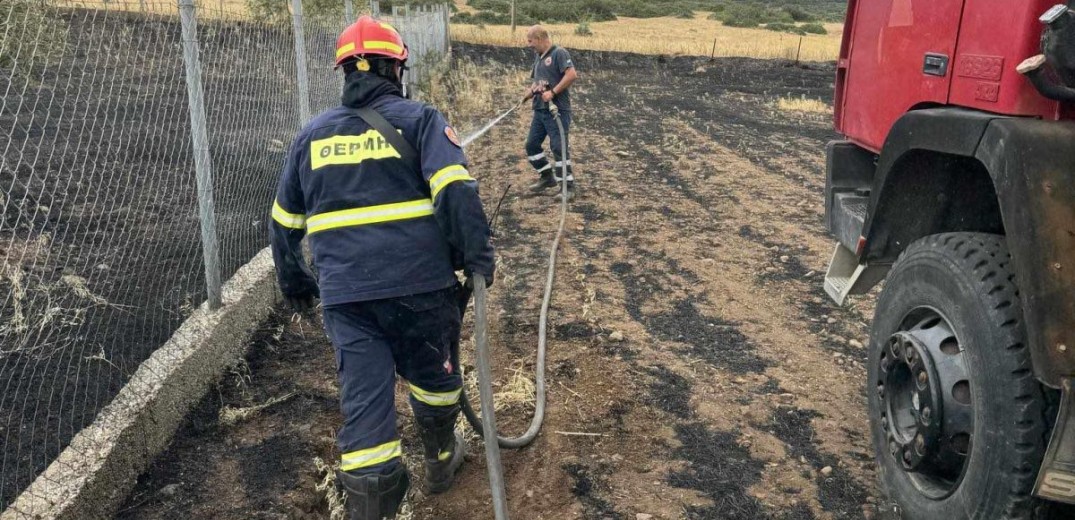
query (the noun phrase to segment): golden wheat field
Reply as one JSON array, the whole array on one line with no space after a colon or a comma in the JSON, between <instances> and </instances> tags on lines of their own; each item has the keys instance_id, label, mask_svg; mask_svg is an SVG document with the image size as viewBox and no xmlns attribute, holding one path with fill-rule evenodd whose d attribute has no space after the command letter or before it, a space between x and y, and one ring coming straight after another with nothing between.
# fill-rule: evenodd
<instances>
[{"instance_id":1,"label":"golden wheat field","mask_svg":"<svg viewBox=\"0 0 1075 520\"><path fill-rule=\"evenodd\" d=\"M800 36L760 29L726 27L719 21L707 19L708 13L696 13L693 19L670 17L639 19L622 17L615 21L590 23L589 27L591 35L576 35L576 24L558 24L546 26L552 34L555 42L569 48L652 54L688 55L728 57L781 58L794 59L799 52ZM517 28L513 35L509 26L489 26L453 24L451 28L453 39L466 42L504 46L525 44L525 27ZM828 35L808 35L801 38L801 59L807 61L820 61L835 60L838 55L842 33L842 24L826 24Z\"/></svg>"}]
</instances>

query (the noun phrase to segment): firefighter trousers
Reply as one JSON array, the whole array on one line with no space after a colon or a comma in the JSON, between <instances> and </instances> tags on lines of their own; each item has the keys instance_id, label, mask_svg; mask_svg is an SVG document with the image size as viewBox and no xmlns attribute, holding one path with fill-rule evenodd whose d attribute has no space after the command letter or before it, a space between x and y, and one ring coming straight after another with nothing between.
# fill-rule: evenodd
<instances>
[{"instance_id":1,"label":"firefighter trousers","mask_svg":"<svg viewBox=\"0 0 1075 520\"><path fill-rule=\"evenodd\" d=\"M402 452L397 427L394 393L397 374L407 382L411 406L416 418L442 417L458 413L463 379L451 357L454 343L459 341L461 319L459 303L460 287L452 287L442 290L409 296L324 307L324 322L327 334L334 345L340 389L340 406L344 421L336 439L341 455L341 469L354 474L389 473L399 466Z\"/></svg>"},{"instance_id":2,"label":"firefighter trousers","mask_svg":"<svg viewBox=\"0 0 1075 520\"><path fill-rule=\"evenodd\" d=\"M556 180L560 181L563 173L564 160L566 161L568 182L573 181L572 166L569 153L570 147L569 135L570 135L571 111L560 111L560 117L564 130L564 138L568 145L568 150L564 151L559 127L549 110L535 110L531 126L526 142L525 147L529 162L540 174L547 175L550 169ZM544 142L547 137L549 139L554 161L550 162L544 152Z\"/></svg>"}]
</instances>

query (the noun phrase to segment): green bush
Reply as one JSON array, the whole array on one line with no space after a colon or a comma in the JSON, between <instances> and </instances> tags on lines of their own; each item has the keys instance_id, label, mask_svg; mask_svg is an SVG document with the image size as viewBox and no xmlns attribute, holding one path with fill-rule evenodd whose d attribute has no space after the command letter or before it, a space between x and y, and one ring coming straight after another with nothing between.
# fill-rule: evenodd
<instances>
[{"instance_id":1,"label":"green bush","mask_svg":"<svg viewBox=\"0 0 1075 520\"><path fill-rule=\"evenodd\" d=\"M634 18L651 18L669 15L668 11L658 4L641 0L626 0L619 3L615 11L616 15Z\"/></svg>"},{"instance_id":2,"label":"green bush","mask_svg":"<svg viewBox=\"0 0 1075 520\"><path fill-rule=\"evenodd\" d=\"M682 19L693 19L694 17L694 12L695 11L687 9L689 10L683 10L676 14L676 17Z\"/></svg>"},{"instance_id":3,"label":"green bush","mask_svg":"<svg viewBox=\"0 0 1075 520\"><path fill-rule=\"evenodd\" d=\"M817 17L810 13L796 6L784 6L783 10L791 17L794 22L813 22L817 20Z\"/></svg>"},{"instance_id":4,"label":"green bush","mask_svg":"<svg viewBox=\"0 0 1075 520\"><path fill-rule=\"evenodd\" d=\"M582 21L608 21L615 20L616 16L611 2L604 0L583 0L578 3L575 15Z\"/></svg>"},{"instance_id":5,"label":"green bush","mask_svg":"<svg viewBox=\"0 0 1075 520\"><path fill-rule=\"evenodd\" d=\"M769 21L766 10L760 6L756 5L733 5L728 8L723 16L724 25L732 27L757 27L763 23Z\"/></svg>"},{"instance_id":6,"label":"green bush","mask_svg":"<svg viewBox=\"0 0 1075 520\"><path fill-rule=\"evenodd\" d=\"M804 24L799 28L804 32L809 34L813 34L824 35L828 33L824 26L818 23L810 23L808 24Z\"/></svg>"},{"instance_id":7,"label":"green bush","mask_svg":"<svg viewBox=\"0 0 1075 520\"><path fill-rule=\"evenodd\" d=\"M776 23L771 23L765 24L765 29L778 32L787 32L787 33L803 35L805 33L802 29L795 25L786 23L774 22Z\"/></svg>"},{"instance_id":8,"label":"green bush","mask_svg":"<svg viewBox=\"0 0 1075 520\"><path fill-rule=\"evenodd\" d=\"M575 34L581 36L592 36L593 34L592 30L591 30L588 22L580 22L576 27L574 31Z\"/></svg>"},{"instance_id":9,"label":"green bush","mask_svg":"<svg viewBox=\"0 0 1075 520\"><path fill-rule=\"evenodd\" d=\"M480 11L486 10L504 13L510 13L510 2L505 0L469 0L468 5L473 8Z\"/></svg>"}]
</instances>

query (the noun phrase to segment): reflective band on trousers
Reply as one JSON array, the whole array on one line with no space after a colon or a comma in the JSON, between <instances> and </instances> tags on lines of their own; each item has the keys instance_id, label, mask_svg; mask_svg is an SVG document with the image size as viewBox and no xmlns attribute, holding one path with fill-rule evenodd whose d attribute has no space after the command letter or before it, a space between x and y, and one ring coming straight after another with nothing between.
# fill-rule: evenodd
<instances>
[{"instance_id":1,"label":"reflective band on trousers","mask_svg":"<svg viewBox=\"0 0 1075 520\"><path fill-rule=\"evenodd\" d=\"M451 406L459 403L462 388L446 392L433 392L422 389L412 384L409 385L414 398L421 402L433 406Z\"/></svg>"},{"instance_id":2,"label":"reflective band on trousers","mask_svg":"<svg viewBox=\"0 0 1075 520\"><path fill-rule=\"evenodd\" d=\"M399 439L371 448L346 453L341 456L341 471L347 471L374 466L387 462L394 458L401 456L401 443Z\"/></svg>"},{"instance_id":3,"label":"reflective band on trousers","mask_svg":"<svg viewBox=\"0 0 1075 520\"><path fill-rule=\"evenodd\" d=\"M544 152L535 155L529 156L528 155L528 160L532 161L536 161L545 158L546 156Z\"/></svg>"},{"instance_id":4,"label":"reflective band on trousers","mask_svg":"<svg viewBox=\"0 0 1075 520\"><path fill-rule=\"evenodd\" d=\"M457 181L474 181L466 168L461 165L453 165L442 169L437 172L430 178L429 183L431 190L431 197L435 200L440 191L441 191L450 184Z\"/></svg>"},{"instance_id":5,"label":"reflective band on trousers","mask_svg":"<svg viewBox=\"0 0 1075 520\"><path fill-rule=\"evenodd\" d=\"M434 215L432 200L424 199L420 200L350 209L318 214L309 217L306 222L307 232L311 234L335 228L358 226L379 223L412 219Z\"/></svg>"}]
</instances>

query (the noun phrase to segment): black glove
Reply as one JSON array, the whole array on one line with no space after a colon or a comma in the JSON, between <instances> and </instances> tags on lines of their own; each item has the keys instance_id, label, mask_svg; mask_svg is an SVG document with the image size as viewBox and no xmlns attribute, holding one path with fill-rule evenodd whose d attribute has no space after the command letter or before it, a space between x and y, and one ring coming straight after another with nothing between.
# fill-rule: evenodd
<instances>
[{"instance_id":1,"label":"black glove","mask_svg":"<svg viewBox=\"0 0 1075 520\"><path fill-rule=\"evenodd\" d=\"M285 293L284 298L288 305L297 313L303 313L315 307L317 302L314 300L320 297L318 285L314 284L310 284L304 291L289 295Z\"/></svg>"},{"instance_id":2,"label":"black glove","mask_svg":"<svg viewBox=\"0 0 1075 520\"><path fill-rule=\"evenodd\" d=\"M297 313L303 313L315 307L316 305L315 298L311 295L307 295L300 297L289 297L285 296L285 299L289 306Z\"/></svg>"},{"instance_id":3,"label":"black glove","mask_svg":"<svg viewBox=\"0 0 1075 520\"><path fill-rule=\"evenodd\" d=\"M474 288L473 275L469 273L464 273L466 276L466 280L464 286L467 290L473 292ZM495 278L494 274L482 275L486 282L486 289L491 288L494 282Z\"/></svg>"}]
</instances>

